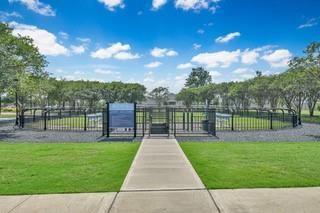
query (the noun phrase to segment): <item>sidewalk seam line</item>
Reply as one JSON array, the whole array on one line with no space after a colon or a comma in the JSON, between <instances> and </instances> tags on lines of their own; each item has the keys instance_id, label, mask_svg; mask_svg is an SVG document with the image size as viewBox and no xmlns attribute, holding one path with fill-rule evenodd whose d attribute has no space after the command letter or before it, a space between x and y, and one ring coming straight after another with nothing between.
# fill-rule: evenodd
<instances>
[{"instance_id":1,"label":"sidewalk seam line","mask_svg":"<svg viewBox=\"0 0 320 213\"><path fill-rule=\"evenodd\" d=\"M115 195L111 204L109 208L108 209L107 213L111 213L110 212L112 208L119 193L120 192L116 192L116 195Z\"/></svg>"},{"instance_id":2,"label":"sidewalk seam line","mask_svg":"<svg viewBox=\"0 0 320 213\"><path fill-rule=\"evenodd\" d=\"M213 196L209 190L208 188L207 191L209 194L209 195L217 209L219 213L223 212L221 210L221 209L218 204L215 200Z\"/></svg>"},{"instance_id":3,"label":"sidewalk seam line","mask_svg":"<svg viewBox=\"0 0 320 213\"><path fill-rule=\"evenodd\" d=\"M7 212L9 213L13 211L15 209L21 205L30 198L33 196L31 195L29 196L18 204L10 210Z\"/></svg>"}]
</instances>

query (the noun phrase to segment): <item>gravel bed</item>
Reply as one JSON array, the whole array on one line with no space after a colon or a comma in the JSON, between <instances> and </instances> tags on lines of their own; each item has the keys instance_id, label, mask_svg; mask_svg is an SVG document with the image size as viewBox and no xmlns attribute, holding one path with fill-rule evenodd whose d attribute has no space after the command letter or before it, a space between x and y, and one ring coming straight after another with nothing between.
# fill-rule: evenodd
<instances>
[{"instance_id":1,"label":"gravel bed","mask_svg":"<svg viewBox=\"0 0 320 213\"><path fill-rule=\"evenodd\" d=\"M233 132L227 131L223 131L217 132L217 137L202 137L204 138L198 137L197 138L191 137L186 138L182 137L176 139L180 142L189 141L208 141L223 142L221 141L228 142L250 142L248 141L255 142L307 142L311 141L320 142L320 124L304 124L296 128L291 128L279 130L257 131L237 131Z\"/></svg>"},{"instance_id":2,"label":"gravel bed","mask_svg":"<svg viewBox=\"0 0 320 213\"><path fill-rule=\"evenodd\" d=\"M0 127L0 141L11 142L44 142L48 143L53 142L53 143L62 142L62 143L69 142L87 142L85 143L94 142L102 142L106 141L111 142L129 141L127 142L136 141L141 141L141 138L109 138L103 137L100 132L73 132L51 131L42 131L28 130L24 130L11 126L7 126L5 127Z\"/></svg>"},{"instance_id":3,"label":"gravel bed","mask_svg":"<svg viewBox=\"0 0 320 213\"><path fill-rule=\"evenodd\" d=\"M217 137L178 137L177 141L211 141L218 142L222 141L231 142L262 141L271 142L283 142L281 141L291 142L320 141L320 125L316 124L303 124L303 125L294 129L288 129L269 131L249 131L233 132L227 131L217 132ZM82 142L117 141L141 141L141 138L131 139L133 138L124 138L108 139L101 136L101 132L70 132L48 131L21 130L16 128L12 126L4 126L0 127L0 141L15 142Z\"/></svg>"}]
</instances>

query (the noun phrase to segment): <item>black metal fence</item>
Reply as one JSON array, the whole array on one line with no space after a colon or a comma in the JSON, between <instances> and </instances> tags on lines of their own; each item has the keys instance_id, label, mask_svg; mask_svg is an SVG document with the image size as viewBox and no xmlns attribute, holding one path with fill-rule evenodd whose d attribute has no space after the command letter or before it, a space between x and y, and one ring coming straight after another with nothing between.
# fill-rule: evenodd
<instances>
[{"instance_id":1,"label":"black metal fence","mask_svg":"<svg viewBox=\"0 0 320 213\"><path fill-rule=\"evenodd\" d=\"M216 111L216 129L219 131L239 131L262 130L274 130L286 128L293 128L297 126L298 122L296 113L294 110L280 109L270 109L272 110L264 109L241 109L217 108Z\"/></svg>"},{"instance_id":2,"label":"black metal fence","mask_svg":"<svg viewBox=\"0 0 320 213\"><path fill-rule=\"evenodd\" d=\"M196 108L174 108L140 107L136 107L134 113L134 128L110 128L109 123L109 115L106 109L41 109L37 108L29 109L25 109L20 113L19 124L21 128L40 130L69 131L86 131L97 132L108 137L141 137L147 135L155 135L159 134L164 135L184 136L207 135L216 135L216 131L244 131L267 130L275 130L285 128L295 128L298 124L298 120L295 111L282 109L263 110L259 109L252 109L206 108L202 107Z\"/></svg>"},{"instance_id":3,"label":"black metal fence","mask_svg":"<svg viewBox=\"0 0 320 213\"><path fill-rule=\"evenodd\" d=\"M20 125L22 128L31 129L51 130L64 131L103 131L103 121L106 113L102 110L72 109L26 109L21 112L20 119Z\"/></svg>"}]
</instances>

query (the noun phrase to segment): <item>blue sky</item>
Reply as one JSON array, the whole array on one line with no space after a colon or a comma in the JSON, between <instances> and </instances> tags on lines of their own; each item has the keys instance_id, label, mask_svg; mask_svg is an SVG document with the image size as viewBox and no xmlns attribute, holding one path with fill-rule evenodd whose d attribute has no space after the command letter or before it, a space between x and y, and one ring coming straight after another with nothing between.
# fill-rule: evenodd
<instances>
[{"instance_id":1,"label":"blue sky","mask_svg":"<svg viewBox=\"0 0 320 213\"><path fill-rule=\"evenodd\" d=\"M157 86L168 86L172 92L177 92L182 88L186 77L190 72L192 67L202 65L210 71L215 82L244 80L253 76L255 70L259 69L266 74L278 73L286 70L287 62L292 56L299 55L308 43L320 40L320 1L312 0L280 0L158 0L87 0L75 1L67 0L63 1L45 0L0 0L0 20L9 23L14 29L14 34L28 35L32 37L42 53L46 55L49 62L48 71L54 76L72 80L83 79L105 81L111 81L136 82L144 84L149 90Z\"/></svg>"}]
</instances>

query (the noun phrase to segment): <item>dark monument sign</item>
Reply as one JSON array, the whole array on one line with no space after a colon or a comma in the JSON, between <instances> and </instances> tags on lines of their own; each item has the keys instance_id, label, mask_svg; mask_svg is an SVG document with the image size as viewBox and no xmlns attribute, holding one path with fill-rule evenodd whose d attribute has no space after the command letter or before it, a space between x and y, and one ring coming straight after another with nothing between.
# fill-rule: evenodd
<instances>
[{"instance_id":1,"label":"dark monument sign","mask_svg":"<svg viewBox=\"0 0 320 213\"><path fill-rule=\"evenodd\" d=\"M109 128L134 128L134 104L132 103L110 103L109 108Z\"/></svg>"}]
</instances>

